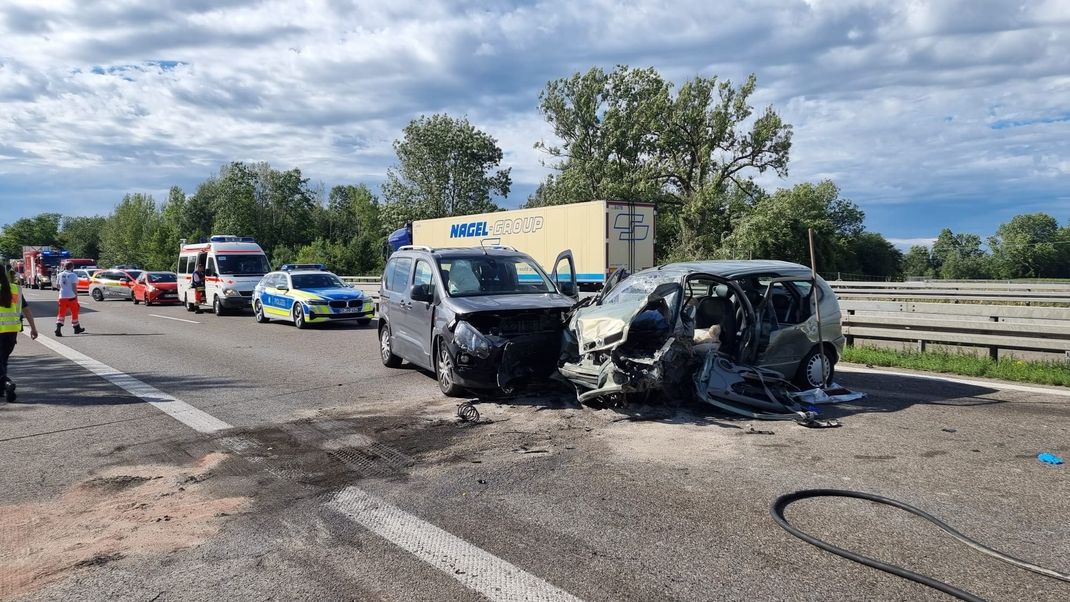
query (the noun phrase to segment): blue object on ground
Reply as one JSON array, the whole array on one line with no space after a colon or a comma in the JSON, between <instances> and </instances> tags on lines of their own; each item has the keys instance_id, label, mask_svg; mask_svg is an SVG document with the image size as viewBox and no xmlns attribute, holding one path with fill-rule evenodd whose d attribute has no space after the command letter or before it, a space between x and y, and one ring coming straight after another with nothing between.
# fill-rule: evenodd
<instances>
[{"instance_id":1,"label":"blue object on ground","mask_svg":"<svg viewBox=\"0 0 1070 602\"><path fill-rule=\"evenodd\" d=\"M1064 463L1062 459L1058 456L1054 454L1045 452L1037 455L1037 459L1042 462L1053 465L1060 465Z\"/></svg>"}]
</instances>

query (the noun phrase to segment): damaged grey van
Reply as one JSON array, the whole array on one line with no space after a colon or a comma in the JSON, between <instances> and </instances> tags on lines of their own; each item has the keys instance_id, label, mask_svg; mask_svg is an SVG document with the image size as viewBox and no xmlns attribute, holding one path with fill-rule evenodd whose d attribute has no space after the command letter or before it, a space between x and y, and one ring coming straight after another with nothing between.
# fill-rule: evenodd
<instances>
[{"instance_id":1,"label":"damaged grey van","mask_svg":"<svg viewBox=\"0 0 1070 602\"><path fill-rule=\"evenodd\" d=\"M399 367L403 360L435 372L441 392L450 396L461 395L465 389L507 391L527 380L550 376L556 368L565 315L576 302L575 264L570 251L561 252L549 277L532 257L505 246L435 249L411 245L402 247L391 256L384 271L380 289L379 328L381 360L386 367Z\"/></svg>"},{"instance_id":2,"label":"damaged grey van","mask_svg":"<svg viewBox=\"0 0 1070 602\"><path fill-rule=\"evenodd\" d=\"M754 260L750 261L702 261L664 265L627 276L611 277L602 293L573 311L563 348L560 373L577 387L580 402L610 395L658 391L671 400L706 398L707 387L717 397L743 402L762 414L797 411L797 394L830 384L845 342L840 323L840 309L834 293L822 279L813 282L810 270L802 265L779 261ZM808 401L820 402L828 398L819 392L810 394ZM814 308L815 294L821 318L820 338ZM763 399L772 401L766 408Z\"/></svg>"}]
</instances>

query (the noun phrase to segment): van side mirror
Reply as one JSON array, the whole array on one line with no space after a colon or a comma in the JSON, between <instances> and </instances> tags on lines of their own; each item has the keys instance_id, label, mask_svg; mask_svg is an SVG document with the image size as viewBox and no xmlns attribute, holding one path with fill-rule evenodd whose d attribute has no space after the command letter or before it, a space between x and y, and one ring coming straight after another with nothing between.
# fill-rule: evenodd
<instances>
[{"instance_id":1,"label":"van side mirror","mask_svg":"<svg viewBox=\"0 0 1070 602\"><path fill-rule=\"evenodd\" d=\"M559 281L557 287L559 292L563 295L572 297L576 295L576 288L575 284L571 281Z\"/></svg>"},{"instance_id":2,"label":"van side mirror","mask_svg":"<svg viewBox=\"0 0 1070 602\"><path fill-rule=\"evenodd\" d=\"M410 293L410 297L413 301L420 302L430 303L434 300L433 285L429 284L419 284L413 286Z\"/></svg>"}]
</instances>

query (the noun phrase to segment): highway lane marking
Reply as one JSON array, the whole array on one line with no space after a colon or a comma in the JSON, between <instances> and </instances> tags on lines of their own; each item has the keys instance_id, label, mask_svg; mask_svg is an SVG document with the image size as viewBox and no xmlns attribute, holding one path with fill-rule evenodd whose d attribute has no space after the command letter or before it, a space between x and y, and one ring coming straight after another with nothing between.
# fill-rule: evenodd
<instances>
[{"instance_id":1,"label":"highway lane marking","mask_svg":"<svg viewBox=\"0 0 1070 602\"><path fill-rule=\"evenodd\" d=\"M467 587L494 601L512 601L579 602L579 599L525 571L433 525L381 500L354 486L349 486L338 493L328 505L351 520L409 552L421 560L445 573Z\"/></svg>"},{"instance_id":2,"label":"highway lane marking","mask_svg":"<svg viewBox=\"0 0 1070 602\"><path fill-rule=\"evenodd\" d=\"M46 336L40 336L37 341L55 352L143 400L180 422L201 433L213 433L231 428L232 426L183 401L176 398L140 380L115 369Z\"/></svg>"},{"instance_id":3,"label":"highway lane marking","mask_svg":"<svg viewBox=\"0 0 1070 602\"><path fill-rule=\"evenodd\" d=\"M930 380L982 387L998 390L1007 390L1030 393L1070 397L1070 389L1063 391L1056 389L1000 382L967 379L940 375L933 375L891 370L876 369L861 367L836 365L837 373L852 373L886 375L897 375Z\"/></svg>"},{"instance_id":4,"label":"highway lane marking","mask_svg":"<svg viewBox=\"0 0 1070 602\"><path fill-rule=\"evenodd\" d=\"M154 314L148 314L148 316L177 321L194 324L200 324L200 322L192 320Z\"/></svg>"},{"instance_id":5,"label":"highway lane marking","mask_svg":"<svg viewBox=\"0 0 1070 602\"><path fill-rule=\"evenodd\" d=\"M469 588L494 601L509 602L524 600L551 602L582 602L578 598L524 570L355 486L349 486L339 492L327 505L347 518L411 554ZM46 336L40 336L37 342L143 400L199 433L210 434L235 427L193 406ZM227 446L239 454L245 446L256 446L253 442L234 436Z\"/></svg>"}]
</instances>

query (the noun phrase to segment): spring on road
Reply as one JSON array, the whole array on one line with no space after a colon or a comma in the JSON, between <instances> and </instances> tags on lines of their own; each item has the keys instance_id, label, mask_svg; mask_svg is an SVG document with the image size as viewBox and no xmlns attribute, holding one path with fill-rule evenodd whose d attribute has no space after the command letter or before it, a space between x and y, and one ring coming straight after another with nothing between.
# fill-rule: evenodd
<instances>
[{"instance_id":1,"label":"spring on road","mask_svg":"<svg viewBox=\"0 0 1070 602\"><path fill-rule=\"evenodd\" d=\"M475 423L480 421L480 415L477 409L470 400L469 401L458 405L457 414L461 421Z\"/></svg>"}]
</instances>

